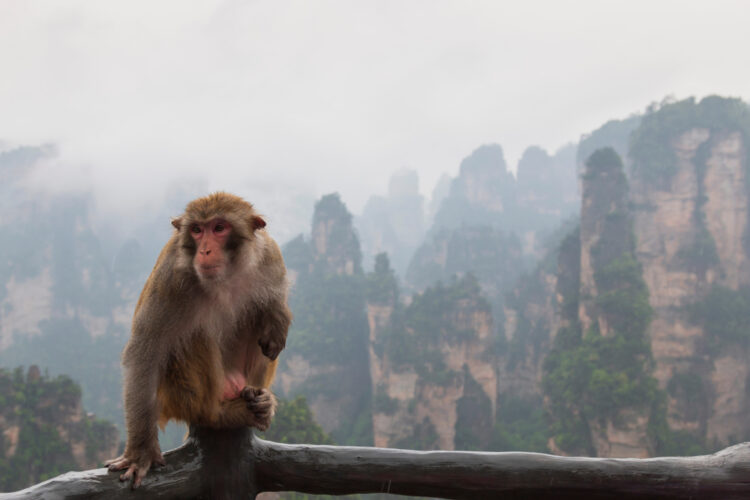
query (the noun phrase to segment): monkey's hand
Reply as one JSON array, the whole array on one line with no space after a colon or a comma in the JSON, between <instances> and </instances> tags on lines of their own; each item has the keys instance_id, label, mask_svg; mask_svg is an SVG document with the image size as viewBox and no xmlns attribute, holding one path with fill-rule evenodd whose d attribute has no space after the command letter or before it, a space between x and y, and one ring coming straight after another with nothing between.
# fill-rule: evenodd
<instances>
[{"instance_id":1,"label":"monkey's hand","mask_svg":"<svg viewBox=\"0 0 750 500\"><path fill-rule=\"evenodd\" d=\"M165 465L165 461L159 448L158 443L144 449L132 450L126 449L124 453L120 457L110 460L105 463L110 471L116 471L128 469L119 477L120 481L127 481L132 479L131 485L133 489L137 488L140 484L153 464Z\"/></svg>"},{"instance_id":2,"label":"monkey's hand","mask_svg":"<svg viewBox=\"0 0 750 500\"><path fill-rule=\"evenodd\" d=\"M277 405L276 398L268 389L246 386L239 395L245 400L248 409L253 413L254 417L253 426L262 431L267 430L269 426Z\"/></svg>"}]
</instances>

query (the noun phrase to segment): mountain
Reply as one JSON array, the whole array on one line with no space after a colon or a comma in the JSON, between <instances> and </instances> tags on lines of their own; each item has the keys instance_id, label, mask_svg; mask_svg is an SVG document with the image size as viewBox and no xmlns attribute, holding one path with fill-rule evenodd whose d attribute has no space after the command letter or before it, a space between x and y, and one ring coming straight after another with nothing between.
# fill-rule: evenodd
<instances>
[{"instance_id":1,"label":"mountain","mask_svg":"<svg viewBox=\"0 0 750 500\"><path fill-rule=\"evenodd\" d=\"M629 168L613 148L598 149L589 156L582 184L580 227L569 233L557 251L557 268L550 267L533 301L542 306L529 308L529 301L505 316L518 325L533 325L532 329L505 326L511 344L537 347L518 351L513 366L510 358L501 360L501 371L517 380L518 366L526 367L526 382L508 390L543 395L550 422L550 448L556 452L605 456L645 456L702 453L747 438L750 428L743 417L748 406L748 300L750 296L748 208L748 141L750 137L750 109L738 99L708 97L699 102L690 99L650 108L633 131L628 148Z\"/></svg>"},{"instance_id":2,"label":"mountain","mask_svg":"<svg viewBox=\"0 0 750 500\"><path fill-rule=\"evenodd\" d=\"M490 305L482 295L477 280L470 274L445 286L440 284L414 296L407 306L399 301L395 276L385 255L381 254L372 273L368 274L368 292L367 309L370 328L370 374L374 390L372 410L374 442L376 446L428 449L480 448L491 436L494 419L497 389L495 339Z\"/></svg>"},{"instance_id":3,"label":"mountain","mask_svg":"<svg viewBox=\"0 0 750 500\"><path fill-rule=\"evenodd\" d=\"M393 257L393 265L399 275L404 275L410 258L422 240L426 229L423 197L419 193L419 180L416 171L403 169L390 177L387 196L371 196L367 202L360 217L355 218L355 224L361 241L364 266L368 268L372 267L375 255L385 252Z\"/></svg>"},{"instance_id":4,"label":"mountain","mask_svg":"<svg viewBox=\"0 0 750 500\"><path fill-rule=\"evenodd\" d=\"M323 196L315 205L311 234L309 238L297 237L282 248L293 284L290 299L290 306L295 315L287 346L280 359L279 373L274 389L286 397L305 396L322 428L339 444L372 444L372 435L370 418L371 388L368 364L368 326L365 311L365 279L361 262L362 258L358 239L352 224L352 216L337 194Z\"/></svg>"},{"instance_id":5,"label":"mountain","mask_svg":"<svg viewBox=\"0 0 750 500\"><path fill-rule=\"evenodd\" d=\"M0 153L0 226L3 236L0 255L0 365L11 367L21 364L43 366L55 374L66 373L82 384L84 406L106 418L121 423L120 369L119 355L129 330L135 283L121 274L128 266L137 267L137 247L119 259L120 266L114 271L102 249L91 218L91 197L86 194L35 195L29 186L29 180L39 163L55 159L55 149L49 146L20 148ZM85 353L85 362L81 362L81 353Z\"/></svg>"},{"instance_id":6,"label":"mountain","mask_svg":"<svg viewBox=\"0 0 750 500\"><path fill-rule=\"evenodd\" d=\"M579 202L575 169L575 146L566 146L552 156L539 147L528 147L519 162L517 180L508 169L501 148L497 143L479 147L460 163L459 174L451 183L448 195L443 199L424 242L414 253L405 276L405 288L410 291L420 291L439 282L447 283L452 277L472 273L477 278L483 292L492 305L496 328L503 324L503 306L505 294L510 291L522 272L534 266L544 253L554 232L561 223L575 214Z\"/></svg>"}]
</instances>

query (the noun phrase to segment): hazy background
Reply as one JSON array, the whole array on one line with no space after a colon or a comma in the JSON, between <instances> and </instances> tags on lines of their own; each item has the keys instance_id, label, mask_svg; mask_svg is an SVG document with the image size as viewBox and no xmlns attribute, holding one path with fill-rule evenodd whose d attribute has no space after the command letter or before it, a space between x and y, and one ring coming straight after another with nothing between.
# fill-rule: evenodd
<instances>
[{"instance_id":1,"label":"hazy background","mask_svg":"<svg viewBox=\"0 0 750 500\"><path fill-rule=\"evenodd\" d=\"M750 66L743 64L750 41L747 23L750 6L743 1L503 2L361 2L135 1L123 2L2 0L0 10L0 148L53 142L60 154L37 173L37 184L46 189L94 189L99 217L150 208L184 183L190 193L222 188L246 196L269 215L271 232L284 241L307 228L314 199L335 190L354 213L359 213L369 195L385 192L389 174L403 166L419 171L421 192L428 198L441 173L455 174L460 161L481 143L500 142L512 171L525 147L536 143L551 152L611 119L642 111L645 104L669 95L679 98L712 94L749 98Z\"/></svg>"},{"instance_id":2,"label":"hazy background","mask_svg":"<svg viewBox=\"0 0 750 500\"><path fill-rule=\"evenodd\" d=\"M291 282L290 306L296 315L273 389L283 402L268 437L279 441L444 449L535 451L605 457L699 455L750 439L750 157L750 35L748 2L448 2L56 1L0 0L0 490L16 489L75 468L88 469L115 455L124 436L120 361L138 294L172 228L169 221L189 200L213 190L231 191L255 203L282 247ZM160 437L163 450L179 445L185 432L175 426Z\"/></svg>"}]
</instances>

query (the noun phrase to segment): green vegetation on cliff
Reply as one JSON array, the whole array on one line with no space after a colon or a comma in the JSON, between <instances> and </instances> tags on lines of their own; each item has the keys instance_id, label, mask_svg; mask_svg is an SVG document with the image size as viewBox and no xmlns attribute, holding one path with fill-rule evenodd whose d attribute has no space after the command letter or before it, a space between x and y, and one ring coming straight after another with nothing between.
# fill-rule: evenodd
<instances>
[{"instance_id":1,"label":"green vegetation on cliff","mask_svg":"<svg viewBox=\"0 0 750 500\"><path fill-rule=\"evenodd\" d=\"M703 327L709 337L708 350L714 354L723 347L732 346L745 348L750 346L750 287L742 287L736 291L720 286L714 286L704 298L687 307L688 318L694 323Z\"/></svg>"},{"instance_id":2,"label":"green vegetation on cliff","mask_svg":"<svg viewBox=\"0 0 750 500\"><path fill-rule=\"evenodd\" d=\"M474 379L469 370L468 365L464 365L463 374L463 396L459 398L456 404L457 419L455 425L455 431L454 444L456 449L469 450L487 450L493 432L492 409L492 403L480 384Z\"/></svg>"},{"instance_id":3,"label":"green vegetation on cliff","mask_svg":"<svg viewBox=\"0 0 750 500\"><path fill-rule=\"evenodd\" d=\"M300 355L314 367L323 367L320 371L306 379L292 391L292 395L304 395L311 400L319 396L334 401L343 398L338 404L346 405L341 408L348 413L339 427L332 432L338 442L363 445L371 444L371 429L364 429L364 435L355 429L359 416L369 412L370 387L367 352L368 327L364 311L365 284L363 276L329 274L317 269L312 274L300 276L290 302L295 318L289 338L285 360L296 354Z\"/></svg>"},{"instance_id":4,"label":"green vegetation on cliff","mask_svg":"<svg viewBox=\"0 0 750 500\"><path fill-rule=\"evenodd\" d=\"M391 268L387 253L381 253L375 256L374 272L367 274L366 289L367 302L372 304L387 305L394 305L398 299L399 291L398 283L393 268Z\"/></svg>"},{"instance_id":5,"label":"green vegetation on cliff","mask_svg":"<svg viewBox=\"0 0 750 500\"><path fill-rule=\"evenodd\" d=\"M596 130L589 134L582 137L578 145L576 157L576 162L579 166L583 167L593 152L602 148L609 147L613 148L622 158L626 157L629 147L630 137L633 131L640 123L642 117L635 115L622 120L611 120Z\"/></svg>"},{"instance_id":6,"label":"green vegetation on cliff","mask_svg":"<svg viewBox=\"0 0 750 500\"><path fill-rule=\"evenodd\" d=\"M410 285L420 289L433 285L439 281L447 282L456 274L472 273L476 276L496 307L502 302L502 297L512 286L523 268L523 258L520 240L516 235L490 226L467 226L452 229L440 228L431 238L430 244L426 244L418 249L407 271L406 278Z\"/></svg>"},{"instance_id":7,"label":"green vegetation on cliff","mask_svg":"<svg viewBox=\"0 0 750 500\"><path fill-rule=\"evenodd\" d=\"M313 253L316 261L325 260L329 267L328 271L336 270L336 266L348 262L352 262L352 268L346 272L362 275L362 255L359 241L352 227L352 216L340 198L339 193L333 193L324 196L316 203L312 223L312 229L315 236ZM319 244L324 241L323 246Z\"/></svg>"},{"instance_id":8,"label":"green vegetation on cliff","mask_svg":"<svg viewBox=\"0 0 750 500\"><path fill-rule=\"evenodd\" d=\"M563 308L568 324L558 332L553 348L544 364L543 390L548 398L556 444L565 451L572 453L594 454L590 426L617 419L623 409L632 408L648 412L659 398L656 380L650 375L651 353L646 331L652 316L641 268L634 255L634 239L630 219L626 211L627 182L622 172L622 163L613 149L607 148L593 153L587 163L586 179L590 193L593 220L587 221L587 213L582 214L582 221L599 228L598 240L591 249L592 263L597 293L595 297L580 297L580 291L566 282L559 283L558 290L563 296ZM572 262L580 261L580 247L567 238L562 246L559 259L561 271ZM587 307L596 312L589 328L584 332L578 320L578 304L584 299L594 302ZM596 205L606 203L611 211L595 210ZM600 331L600 323L608 329Z\"/></svg>"},{"instance_id":9,"label":"green vegetation on cliff","mask_svg":"<svg viewBox=\"0 0 750 500\"><path fill-rule=\"evenodd\" d=\"M497 417L488 446L481 448L492 451L524 451L546 453L550 451L547 445L550 433L547 413L544 408L541 398L531 397L521 397L508 395L498 399Z\"/></svg>"},{"instance_id":10,"label":"green vegetation on cliff","mask_svg":"<svg viewBox=\"0 0 750 500\"><path fill-rule=\"evenodd\" d=\"M96 465L106 454L116 452L117 432L114 426L106 421L83 415L80 406L81 391L79 386L66 376L51 377L46 374L40 374L38 368L32 366L25 377L21 368L17 368L12 372L0 369L0 417L2 424L0 431L0 490L7 491L16 490L69 471ZM74 456L74 448L83 445L84 456Z\"/></svg>"},{"instance_id":11,"label":"green vegetation on cliff","mask_svg":"<svg viewBox=\"0 0 750 500\"><path fill-rule=\"evenodd\" d=\"M441 347L476 338L476 332L467 328L459 328L455 320L461 316L468 316L475 311L490 313L490 305L483 297L477 280L472 274L468 274L446 286L441 283L427 289L422 295L415 295L411 304L406 308L400 321L385 340L385 352L394 367L414 369L423 381L438 385L447 386L460 377L460 373L449 369L445 364Z\"/></svg>"},{"instance_id":12,"label":"green vegetation on cliff","mask_svg":"<svg viewBox=\"0 0 750 500\"><path fill-rule=\"evenodd\" d=\"M656 455L681 455L705 452L708 448L699 436L691 432L671 430L667 420L667 395L688 405L683 413L695 415L705 411L708 394L699 377L689 373L675 374L665 390L659 389L652 373L652 353L647 333L653 314L641 267L635 256L635 240L628 208L627 181L622 173L622 164L613 150L600 150L591 155L584 181L585 208L581 224L587 224L584 239L592 244L590 251L595 289L595 296L581 296L580 283L575 279L581 260L580 237L573 233L564 241L559 253L558 292L562 297L562 318L565 324L557 333L552 351L545 360L543 386L556 445L568 453L595 454L592 431L612 422L617 426L623 410L630 409L649 418L647 430L650 452ZM730 301L723 313L719 303L728 301L726 293L718 291L709 297L707 305L693 307L691 314L707 323L716 319L708 313L715 311L726 319L724 326L713 325L717 338L742 335L736 327L749 318L743 308L750 304L740 300ZM581 308L591 319L589 327L584 331L579 318Z\"/></svg>"},{"instance_id":13,"label":"green vegetation on cliff","mask_svg":"<svg viewBox=\"0 0 750 500\"><path fill-rule=\"evenodd\" d=\"M259 434L262 438L282 443L299 444L333 444L333 441L316 422L304 396L298 396L291 400L280 400L270 427L266 432Z\"/></svg>"},{"instance_id":14,"label":"green vegetation on cliff","mask_svg":"<svg viewBox=\"0 0 750 500\"><path fill-rule=\"evenodd\" d=\"M396 373L416 373L418 390L427 386L438 387L434 393L457 390L463 396L457 400L456 446L465 449L486 449L492 432L492 403L481 385L474 379L466 366L461 369L453 369L445 362L453 349L460 353L463 345L472 344L482 349L478 328L491 328L490 322L483 324L485 318L489 320L491 312L489 303L483 298L477 279L471 274L467 274L446 285L439 283L414 296L411 303L405 307L395 302L389 326L379 334L373 348L377 355L386 359L390 370ZM391 445L417 449L437 449L438 435L430 419L426 417L417 422L411 433ZM376 412L391 415L399 411L399 402L389 396L385 385L375 389L373 408ZM412 399L404 411L415 419L418 404L430 402ZM493 356L492 345L486 347L487 356ZM380 274L385 279L388 274ZM370 279L375 279L377 272Z\"/></svg>"},{"instance_id":15,"label":"green vegetation on cliff","mask_svg":"<svg viewBox=\"0 0 750 500\"><path fill-rule=\"evenodd\" d=\"M295 383L287 397L303 395L311 402L335 406L340 413L339 424L330 434L340 444L372 445L371 410L371 384L369 379L368 336L369 332L365 310L368 281L361 270L361 255L357 238L351 224L352 218L337 194L323 196L316 206L310 243L298 237L283 248L289 269L297 274L289 302L295 317L289 334L287 348L282 358L288 360L296 354L310 364L311 375Z\"/></svg>"},{"instance_id":16,"label":"green vegetation on cliff","mask_svg":"<svg viewBox=\"0 0 750 500\"><path fill-rule=\"evenodd\" d=\"M63 374L80 383L83 388L83 405L90 411L119 425L123 425L123 416L121 407L122 395L122 378L120 366L120 354L127 339L123 332L111 329L104 335L93 338L81 320L77 317L70 319L43 320L39 325L41 331L40 335L16 337L10 347L0 353L0 366L12 366L16 364L31 364L35 363L48 369L52 375ZM85 353L86 363L74 362L81 359L81 353Z\"/></svg>"},{"instance_id":17,"label":"green vegetation on cliff","mask_svg":"<svg viewBox=\"0 0 750 500\"><path fill-rule=\"evenodd\" d=\"M318 363L338 363L356 356L367 336L367 323L364 315L365 285L363 276L338 275L316 270L312 274L300 276L290 300L290 304L295 316L292 331L289 336L288 345L290 352L301 352L308 361Z\"/></svg>"},{"instance_id":18,"label":"green vegetation on cliff","mask_svg":"<svg viewBox=\"0 0 750 500\"><path fill-rule=\"evenodd\" d=\"M422 421L413 426L411 435L397 441L393 446L395 448L421 450L435 450L439 449L439 436L433 423L427 416Z\"/></svg>"},{"instance_id":19,"label":"green vegetation on cliff","mask_svg":"<svg viewBox=\"0 0 750 500\"><path fill-rule=\"evenodd\" d=\"M664 101L659 105L652 105L643 118L639 127L632 133L630 147L630 156L633 162L633 172L649 181L663 181L672 177L677 172L677 160L672 143L679 135L693 128L706 128L713 132L737 130L741 132L747 145L750 139L750 108L742 100L735 98L724 98L717 96L708 96L697 103L693 97L677 102Z\"/></svg>"}]
</instances>

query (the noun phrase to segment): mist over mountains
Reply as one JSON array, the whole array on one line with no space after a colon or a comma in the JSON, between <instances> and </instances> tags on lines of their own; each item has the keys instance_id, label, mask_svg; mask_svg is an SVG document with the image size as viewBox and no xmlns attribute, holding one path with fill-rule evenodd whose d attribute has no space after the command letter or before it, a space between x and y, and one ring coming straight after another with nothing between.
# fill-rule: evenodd
<instances>
[{"instance_id":1,"label":"mist over mountains","mask_svg":"<svg viewBox=\"0 0 750 500\"><path fill-rule=\"evenodd\" d=\"M610 122L552 153L533 145L525 150L513 174L500 144L479 144L424 197L415 170L395 170L385 194L373 194L356 215L336 192L307 203L307 197L278 197L278 187L266 193L281 210L278 216L258 202L283 250L292 285L290 302L295 318L273 390L288 399L305 396L316 421L337 443L433 449L527 450L600 456L643 456L702 453L750 436L743 414L750 405L747 314L750 282L749 107L741 100L711 96L702 100L664 101L641 114ZM135 208L129 216L97 213L96 193L84 189L51 191L39 178L55 166L56 146L35 145L0 150L0 366L37 365L52 375L65 374L82 386L82 407L122 429L120 352L127 339L135 301L160 249L170 233L169 219L189 200L206 192L202 182L177 182L148 210ZM175 433L161 437L166 448L180 441ZM273 227L282 218L290 222L285 229ZM6 455L14 444L1 442Z\"/></svg>"},{"instance_id":2,"label":"mist over mountains","mask_svg":"<svg viewBox=\"0 0 750 500\"><path fill-rule=\"evenodd\" d=\"M0 359L5 367L36 364L56 373L68 374L83 385L83 406L100 416L121 424L119 352L127 339L131 314L141 287L171 229L169 218L180 213L186 201L205 193L205 184L199 181L176 181L158 202L147 209L129 206L130 214L100 213L97 194L82 187L72 190L52 188L48 177L60 153L54 145L11 147L6 143L0 154L0 222L7 242L0 251L0 347ZM492 205L488 213L472 208L472 193L466 192L466 184L486 181L472 175L500 179L499 191L486 194L503 201L507 191L515 199L516 185L528 184L529 171L544 167L549 160L539 148L530 149L528 154L540 156L538 166L525 159L519 182L507 171L500 146L482 146L465 160L457 178L443 177L430 201L419 194L417 173L403 169L392 175L387 196L371 196L361 215L352 219L356 227L356 247L361 240L364 269L371 269L376 254L387 251L402 278L410 267L416 277L429 259L419 258L413 263L414 253L434 252L434 237L454 239L450 255L439 275L444 279L469 269L472 257L463 246L459 230L461 213L478 220L492 218L492 209L509 221L521 208L514 205L508 208ZM280 214L266 209L261 202L255 204L268 217L270 233L280 240L296 228L308 226L313 206L298 209L306 197L283 197L272 204L283 207ZM491 232L474 245L493 244L492 237L513 240L518 263L522 262L519 237ZM569 163L570 197L575 198L573 163ZM409 287L422 288L429 282L417 277ZM277 229L280 220L291 220L286 229ZM554 171L542 172L539 178L554 178ZM87 363L73 362L85 351ZM439 229L448 225L451 232L440 236ZM533 196L532 189L526 189L521 197ZM554 218L566 215L560 212L546 216Z\"/></svg>"}]
</instances>

